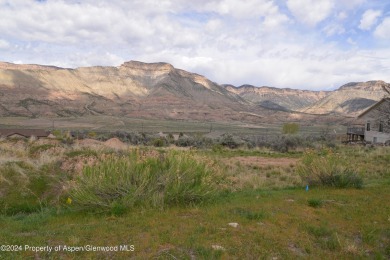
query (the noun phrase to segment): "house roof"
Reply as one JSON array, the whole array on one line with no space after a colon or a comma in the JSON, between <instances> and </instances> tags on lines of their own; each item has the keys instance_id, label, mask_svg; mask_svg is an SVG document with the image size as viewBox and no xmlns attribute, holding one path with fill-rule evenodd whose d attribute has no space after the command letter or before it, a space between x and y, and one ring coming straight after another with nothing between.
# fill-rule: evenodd
<instances>
[{"instance_id":1,"label":"house roof","mask_svg":"<svg viewBox=\"0 0 390 260\"><path fill-rule=\"evenodd\" d=\"M6 137L11 136L16 134L19 135L26 137L29 137L33 136L38 137L47 137L50 133L42 129L0 129L0 136L4 136Z\"/></svg>"},{"instance_id":2,"label":"house roof","mask_svg":"<svg viewBox=\"0 0 390 260\"><path fill-rule=\"evenodd\" d=\"M362 117L369 112L379 106L383 103L386 102L390 102L390 98L384 98L382 99L367 109L358 116L358 118L361 118Z\"/></svg>"}]
</instances>

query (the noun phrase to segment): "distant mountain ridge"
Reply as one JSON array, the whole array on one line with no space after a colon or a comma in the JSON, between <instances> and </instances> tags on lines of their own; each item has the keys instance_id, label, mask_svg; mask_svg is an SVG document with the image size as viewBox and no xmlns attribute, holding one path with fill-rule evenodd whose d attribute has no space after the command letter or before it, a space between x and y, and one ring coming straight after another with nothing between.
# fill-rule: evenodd
<instances>
[{"instance_id":1,"label":"distant mountain ridge","mask_svg":"<svg viewBox=\"0 0 390 260\"><path fill-rule=\"evenodd\" d=\"M383 89L383 87L389 87L390 84L383 81L379 81L356 82L345 84L338 89L329 93L326 97L306 108L300 111L307 113L325 114L329 113L346 115L351 116L356 116L362 112L367 108L381 99L387 94Z\"/></svg>"},{"instance_id":2,"label":"distant mountain ridge","mask_svg":"<svg viewBox=\"0 0 390 260\"><path fill-rule=\"evenodd\" d=\"M100 66L71 69L65 69L56 67L35 65L19 65L7 63L0 63L0 116L25 116L29 117L54 116L62 117L67 116L103 115L137 117L142 118L167 118L183 120L189 119L198 120L240 120L244 115L257 114L254 108L245 100L206 78L200 75L177 69L166 63L144 63L135 61L126 62L118 67L104 67Z\"/></svg>"},{"instance_id":3,"label":"distant mountain ridge","mask_svg":"<svg viewBox=\"0 0 390 260\"><path fill-rule=\"evenodd\" d=\"M257 87L250 85L244 85L239 87L235 87L231 85L223 85L226 89L257 105L273 109L277 109L287 111L293 111L311 114L337 114L352 117L356 116L364 110L382 98L386 94L383 90L383 87L390 86L390 84L383 81L355 82L348 83L333 91L318 91L302 90L286 88L281 89L267 86Z\"/></svg>"},{"instance_id":4,"label":"distant mountain ridge","mask_svg":"<svg viewBox=\"0 0 390 260\"><path fill-rule=\"evenodd\" d=\"M313 91L265 87L221 85L211 81L204 76L178 69L167 63L145 63L137 61L128 61L117 67L105 66L84 67L73 69L52 66L15 64L0 61L0 116L49 117L80 117L88 115L103 115L145 118L211 121L228 121L232 120L258 122L297 120L303 117L316 119L315 115L322 114L327 115L354 116L381 98L385 93L380 87L390 85L382 81L371 81L363 83L348 83L333 91Z\"/></svg>"},{"instance_id":5,"label":"distant mountain ridge","mask_svg":"<svg viewBox=\"0 0 390 260\"><path fill-rule=\"evenodd\" d=\"M265 107L269 107L271 109L275 107L279 107L286 111L300 111L301 109L311 105L320 100L328 95L328 92L322 91L317 91L301 90L286 88L281 89L279 88L263 86L261 87L257 87L250 85L243 85L239 87L235 87L231 85L224 85L225 88L230 91L253 103L258 104Z\"/></svg>"}]
</instances>

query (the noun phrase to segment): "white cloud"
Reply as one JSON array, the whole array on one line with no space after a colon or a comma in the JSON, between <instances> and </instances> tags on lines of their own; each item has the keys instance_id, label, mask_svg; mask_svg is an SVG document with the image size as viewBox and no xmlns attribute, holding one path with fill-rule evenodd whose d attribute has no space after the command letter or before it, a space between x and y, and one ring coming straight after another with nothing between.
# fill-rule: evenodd
<instances>
[{"instance_id":1,"label":"white cloud","mask_svg":"<svg viewBox=\"0 0 390 260\"><path fill-rule=\"evenodd\" d=\"M342 21L343 20L347 19L348 18L348 14L345 12L343 11L339 13L338 12L337 19Z\"/></svg>"},{"instance_id":2,"label":"white cloud","mask_svg":"<svg viewBox=\"0 0 390 260\"><path fill-rule=\"evenodd\" d=\"M353 9L362 5L366 2L369 1L373 1L371 0L337 0L337 4L341 6L344 9Z\"/></svg>"},{"instance_id":3,"label":"white cloud","mask_svg":"<svg viewBox=\"0 0 390 260\"><path fill-rule=\"evenodd\" d=\"M386 39L390 39L390 17L386 17L382 22L382 23L378 25L374 32L374 35L379 38Z\"/></svg>"},{"instance_id":4,"label":"white cloud","mask_svg":"<svg viewBox=\"0 0 390 260\"><path fill-rule=\"evenodd\" d=\"M266 16L272 14L278 13L278 8L272 0L250 0L242 1L230 0L226 0L216 1L214 0L205 5L205 10L212 11L224 15L229 15L238 18L253 18L253 16Z\"/></svg>"},{"instance_id":5,"label":"white cloud","mask_svg":"<svg viewBox=\"0 0 390 260\"><path fill-rule=\"evenodd\" d=\"M340 35L344 33L345 33L345 29L341 24L335 23L331 23L333 24L328 24L328 25L324 27L323 31L325 32L327 36Z\"/></svg>"},{"instance_id":6,"label":"white cloud","mask_svg":"<svg viewBox=\"0 0 390 260\"><path fill-rule=\"evenodd\" d=\"M296 19L305 24L309 26L314 26L328 17L331 13L334 7L334 0L320 0L322 1L314 0L288 0L287 5L289 9Z\"/></svg>"},{"instance_id":7,"label":"white cloud","mask_svg":"<svg viewBox=\"0 0 390 260\"><path fill-rule=\"evenodd\" d=\"M0 49L7 49L11 46L10 45L6 40L0 39Z\"/></svg>"},{"instance_id":8,"label":"white cloud","mask_svg":"<svg viewBox=\"0 0 390 260\"><path fill-rule=\"evenodd\" d=\"M206 24L206 27L205 27L207 31L215 32L216 31L222 27L223 23L220 19L213 19L209 20Z\"/></svg>"},{"instance_id":9,"label":"white cloud","mask_svg":"<svg viewBox=\"0 0 390 260\"><path fill-rule=\"evenodd\" d=\"M380 10L374 10L370 9L366 11L365 11L360 21L359 28L359 29L364 30L369 30L375 25L382 14L382 11Z\"/></svg>"},{"instance_id":10,"label":"white cloud","mask_svg":"<svg viewBox=\"0 0 390 260\"><path fill-rule=\"evenodd\" d=\"M357 44L356 40L355 42L350 36L347 40L348 43L354 46L358 45Z\"/></svg>"},{"instance_id":11,"label":"white cloud","mask_svg":"<svg viewBox=\"0 0 390 260\"><path fill-rule=\"evenodd\" d=\"M179 0L132 0L50 0L43 2L19 0L0 0L0 57L5 60L73 67L99 65L109 65L118 66L123 62L131 59L149 62L157 62L162 61L171 63L176 67L201 74L219 83L266 85L284 87L322 89L332 85L337 86L350 81L377 79L388 80L390 61L382 57L390 57L390 51L384 47L377 53L359 49L361 42L363 32L355 29L361 10L376 9L363 0L287 0L288 11L282 7L281 0L199 0L195 1ZM378 38L388 39L390 34L390 18L386 18L375 30L374 35ZM294 22L291 13L300 23ZM2 51L11 47L12 51Z\"/></svg>"}]
</instances>

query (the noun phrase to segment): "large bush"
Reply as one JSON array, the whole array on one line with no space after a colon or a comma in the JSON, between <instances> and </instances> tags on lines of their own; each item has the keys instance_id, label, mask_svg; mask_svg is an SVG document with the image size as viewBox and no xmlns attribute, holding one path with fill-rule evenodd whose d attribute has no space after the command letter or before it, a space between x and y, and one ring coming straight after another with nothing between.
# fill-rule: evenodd
<instances>
[{"instance_id":1,"label":"large bush","mask_svg":"<svg viewBox=\"0 0 390 260\"><path fill-rule=\"evenodd\" d=\"M310 151L305 154L300 164L298 165L297 170L300 175L307 184L314 186L327 186L341 188L353 187L356 188L362 188L363 184L363 180L355 171L353 167L349 164L347 159L339 155L333 153L332 150L323 150L325 151L318 152Z\"/></svg>"},{"instance_id":2,"label":"large bush","mask_svg":"<svg viewBox=\"0 0 390 260\"><path fill-rule=\"evenodd\" d=\"M167 154L146 158L135 153L129 156L117 157L112 156L98 164L84 168L83 173L76 181L74 186L71 191L70 196L73 204L83 209L91 209L96 208L106 211L114 210L118 208L128 208L138 206L154 207L161 208L171 205L185 205L199 203L212 199L217 192L217 185L219 181L213 167L187 153L180 153L171 151Z\"/></svg>"}]
</instances>

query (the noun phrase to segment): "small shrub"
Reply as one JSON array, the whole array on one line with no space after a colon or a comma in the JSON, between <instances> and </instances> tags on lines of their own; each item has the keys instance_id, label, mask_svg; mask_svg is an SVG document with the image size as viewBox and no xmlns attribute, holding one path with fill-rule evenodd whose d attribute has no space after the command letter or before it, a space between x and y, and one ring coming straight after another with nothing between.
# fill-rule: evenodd
<instances>
[{"instance_id":1,"label":"small shrub","mask_svg":"<svg viewBox=\"0 0 390 260\"><path fill-rule=\"evenodd\" d=\"M127 207L121 203L116 201L114 202L113 202L110 208L111 213L115 216L120 216L126 213L127 211Z\"/></svg>"},{"instance_id":2,"label":"small shrub","mask_svg":"<svg viewBox=\"0 0 390 260\"><path fill-rule=\"evenodd\" d=\"M88 132L88 137L93 139L96 138L97 134L97 133L93 131L89 131L91 132Z\"/></svg>"},{"instance_id":3,"label":"small shrub","mask_svg":"<svg viewBox=\"0 0 390 260\"><path fill-rule=\"evenodd\" d=\"M310 207L317 208L321 207L323 205L323 201L319 199L309 199L308 202L308 204Z\"/></svg>"},{"instance_id":4,"label":"small shrub","mask_svg":"<svg viewBox=\"0 0 390 260\"><path fill-rule=\"evenodd\" d=\"M302 147L306 146L305 142L303 138L299 136L295 136L285 135L287 136L282 136L279 138L274 140L271 144L271 148L275 151L285 153L292 149L296 149L298 147Z\"/></svg>"},{"instance_id":5,"label":"small shrub","mask_svg":"<svg viewBox=\"0 0 390 260\"><path fill-rule=\"evenodd\" d=\"M223 146L220 144L214 144L212 147L212 151L215 153L221 153L223 150Z\"/></svg>"},{"instance_id":6,"label":"small shrub","mask_svg":"<svg viewBox=\"0 0 390 260\"><path fill-rule=\"evenodd\" d=\"M232 149L236 148L240 145L239 144L236 140L235 141L232 135L228 134L224 134L221 139L220 142L221 145Z\"/></svg>"},{"instance_id":7,"label":"small shrub","mask_svg":"<svg viewBox=\"0 0 390 260\"><path fill-rule=\"evenodd\" d=\"M168 143L165 138L157 138L152 141L153 146L158 147L164 147L168 145Z\"/></svg>"},{"instance_id":8,"label":"small shrub","mask_svg":"<svg viewBox=\"0 0 390 260\"><path fill-rule=\"evenodd\" d=\"M57 130L53 130L52 133L56 138L62 138L63 135L61 130L55 129Z\"/></svg>"},{"instance_id":9,"label":"small shrub","mask_svg":"<svg viewBox=\"0 0 390 260\"><path fill-rule=\"evenodd\" d=\"M297 167L298 172L305 182L311 186L326 186L340 188L346 188L350 187L355 188L363 188L363 180L359 175L355 173L351 165L349 165L348 161L340 156L333 154L331 150L327 150L319 153L318 154L313 152L306 153L301 162Z\"/></svg>"},{"instance_id":10,"label":"small shrub","mask_svg":"<svg viewBox=\"0 0 390 260\"><path fill-rule=\"evenodd\" d=\"M241 208L236 208L232 210L233 213L240 216L245 218L249 220L261 220L265 218L266 214L262 211L256 211L254 212L250 210Z\"/></svg>"},{"instance_id":11,"label":"small shrub","mask_svg":"<svg viewBox=\"0 0 390 260\"><path fill-rule=\"evenodd\" d=\"M175 143L176 146L183 147L187 147L195 145L195 140L193 138L189 137L179 137L179 138Z\"/></svg>"}]
</instances>

